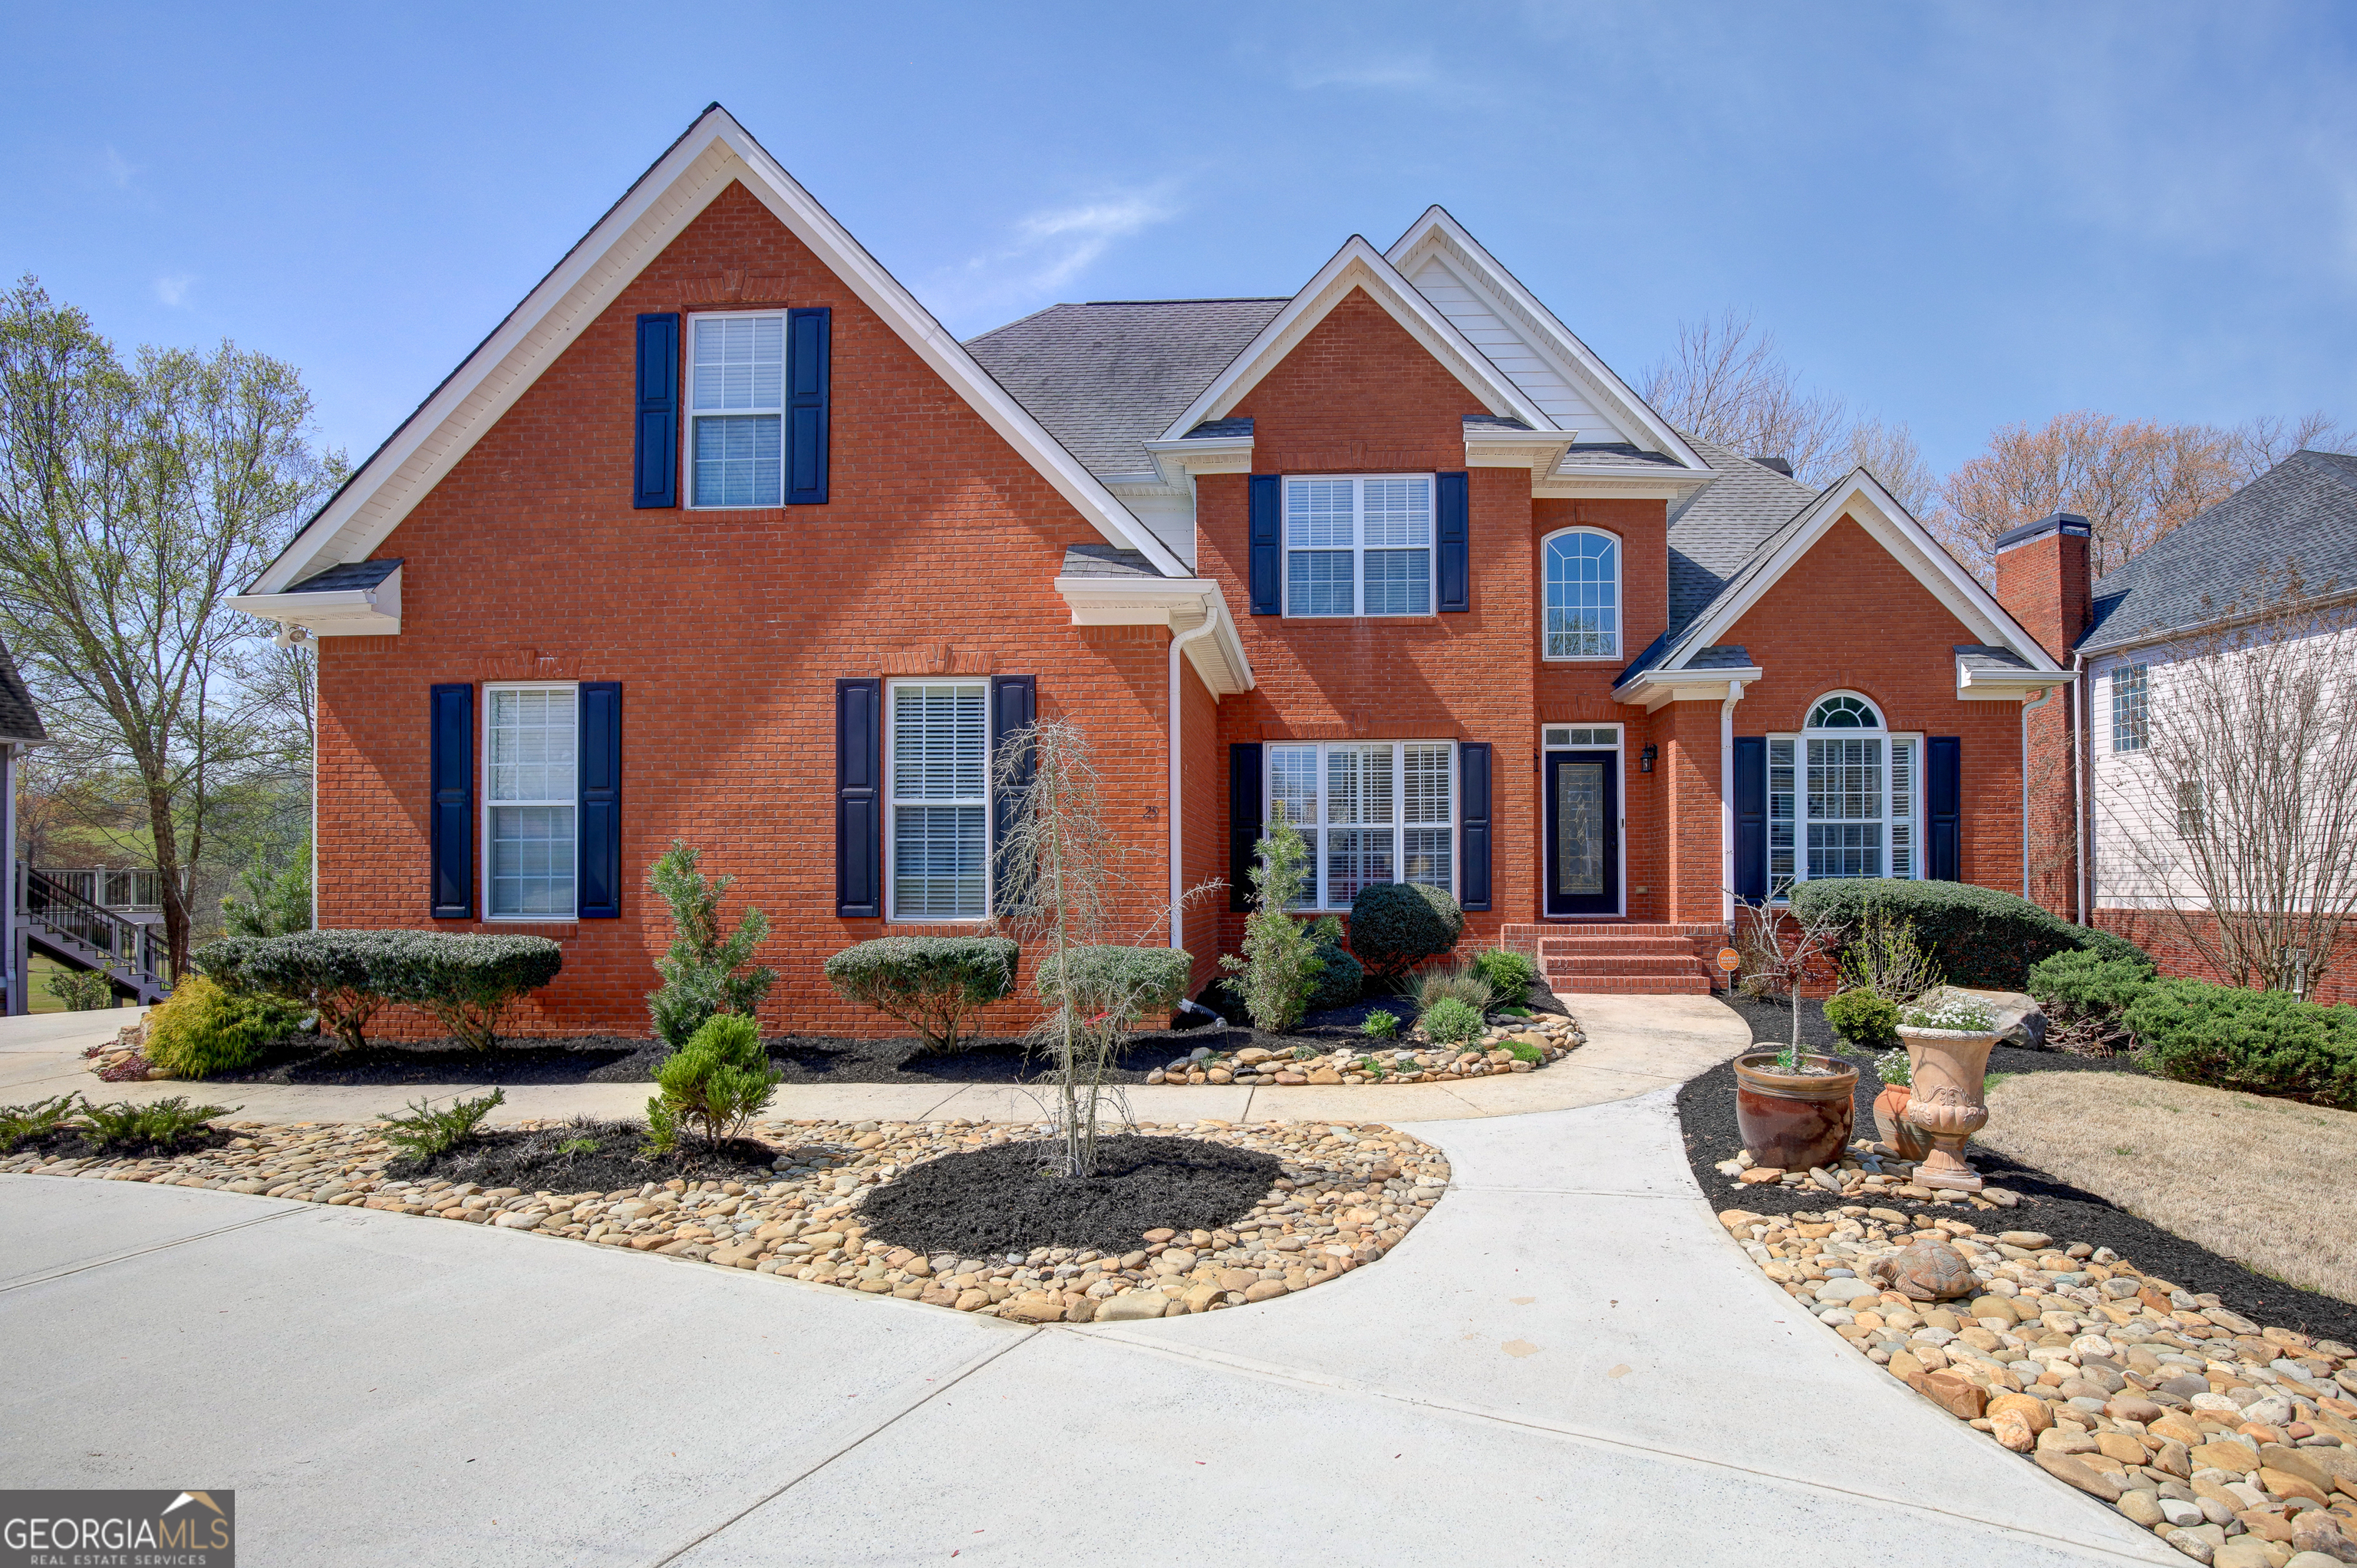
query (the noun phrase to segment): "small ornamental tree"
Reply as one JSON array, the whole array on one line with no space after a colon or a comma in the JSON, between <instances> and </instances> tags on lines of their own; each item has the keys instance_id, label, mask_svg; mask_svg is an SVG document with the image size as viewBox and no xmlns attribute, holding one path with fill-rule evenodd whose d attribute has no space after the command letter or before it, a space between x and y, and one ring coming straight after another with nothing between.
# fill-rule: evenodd
<instances>
[{"instance_id":1,"label":"small ornamental tree","mask_svg":"<svg viewBox=\"0 0 2357 1568\"><path fill-rule=\"evenodd\" d=\"M707 1019L681 1048L657 1068L656 1079L660 1093L648 1101L650 1144L659 1153L675 1150L682 1130L693 1131L707 1146L716 1146L737 1135L751 1119L768 1106L782 1076L771 1067L756 1022L748 1014L721 1014Z\"/></svg>"},{"instance_id":2,"label":"small ornamental tree","mask_svg":"<svg viewBox=\"0 0 2357 1568\"><path fill-rule=\"evenodd\" d=\"M1257 843L1257 860L1249 874L1255 889L1254 908L1246 917L1243 955L1222 955L1222 967L1243 976L1243 1003L1254 1026L1266 1033L1283 1034L1299 1023L1326 968L1315 934L1287 911L1299 899L1307 871L1305 841L1282 814Z\"/></svg>"},{"instance_id":3,"label":"small ornamental tree","mask_svg":"<svg viewBox=\"0 0 2357 1568\"><path fill-rule=\"evenodd\" d=\"M664 983L649 994L648 1004L655 1032L674 1051L681 1049L707 1019L721 1012L753 1015L776 980L774 970L746 966L770 930L764 912L748 907L732 934L721 935L720 903L735 878L708 879L697 869L701 852L677 840L651 867L648 885L668 905L676 933L670 950L656 964Z\"/></svg>"}]
</instances>

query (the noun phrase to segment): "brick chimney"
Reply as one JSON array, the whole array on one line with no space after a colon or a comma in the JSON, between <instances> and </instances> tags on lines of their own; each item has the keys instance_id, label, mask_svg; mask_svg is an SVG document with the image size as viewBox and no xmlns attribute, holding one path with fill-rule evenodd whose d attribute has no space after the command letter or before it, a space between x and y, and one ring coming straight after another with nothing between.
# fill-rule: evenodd
<instances>
[{"instance_id":1,"label":"brick chimney","mask_svg":"<svg viewBox=\"0 0 2357 1568\"><path fill-rule=\"evenodd\" d=\"M1996 542L1996 596L1999 602L2058 662L2067 661L2070 649L2086 630L2092 618L2090 561L2091 525L2083 516L2059 511L2001 534Z\"/></svg>"}]
</instances>

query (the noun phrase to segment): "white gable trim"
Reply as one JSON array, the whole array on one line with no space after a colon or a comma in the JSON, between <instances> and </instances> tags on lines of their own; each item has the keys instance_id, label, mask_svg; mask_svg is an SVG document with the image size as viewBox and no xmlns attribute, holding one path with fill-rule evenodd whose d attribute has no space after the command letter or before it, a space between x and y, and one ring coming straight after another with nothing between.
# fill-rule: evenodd
<instances>
[{"instance_id":1,"label":"white gable trim","mask_svg":"<svg viewBox=\"0 0 2357 1568\"><path fill-rule=\"evenodd\" d=\"M1707 474L1708 467L1677 433L1441 207L1435 205L1415 221L1385 254L1402 276L1413 275L1423 259L1437 253L1449 272L1489 303L1538 355L1583 392L1636 446L1663 453Z\"/></svg>"},{"instance_id":2,"label":"white gable trim","mask_svg":"<svg viewBox=\"0 0 2357 1568\"><path fill-rule=\"evenodd\" d=\"M1354 234L1164 433L1163 440L1178 440L1203 421L1223 417L1355 288L1364 289L1494 414L1516 416L1537 430L1555 429L1548 417L1363 238Z\"/></svg>"},{"instance_id":3,"label":"white gable trim","mask_svg":"<svg viewBox=\"0 0 2357 1568\"><path fill-rule=\"evenodd\" d=\"M250 589L269 596L330 565L365 559L591 321L732 181L742 184L895 331L1071 504L1108 543L1138 551L1168 576L1189 575L1169 550L979 366L959 342L725 111L716 103L673 145L303 529Z\"/></svg>"},{"instance_id":4,"label":"white gable trim","mask_svg":"<svg viewBox=\"0 0 2357 1568\"><path fill-rule=\"evenodd\" d=\"M1684 661L1698 650L1716 645L1846 514L1853 519L1985 644L2007 647L2036 671L2059 673L2061 668L1978 582L1949 554L1870 473L1861 467L1821 494L1800 516L1767 562L1731 596L1714 607L1682 635L1671 659L1648 675L1657 675L1685 668Z\"/></svg>"}]
</instances>

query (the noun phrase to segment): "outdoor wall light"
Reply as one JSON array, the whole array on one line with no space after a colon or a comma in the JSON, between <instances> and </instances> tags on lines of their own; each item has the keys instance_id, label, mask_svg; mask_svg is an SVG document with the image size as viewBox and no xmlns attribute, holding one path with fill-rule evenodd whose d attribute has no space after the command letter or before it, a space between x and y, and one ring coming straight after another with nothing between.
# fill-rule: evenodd
<instances>
[{"instance_id":1,"label":"outdoor wall light","mask_svg":"<svg viewBox=\"0 0 2357 1568\"><path fill-rule=\"evenodd\" d=\"M1658 755L1658 746L1652 744L1647 744L1641 748L1640 759L1641 772L1650 774L1654 770L1654 764Z\"/></svg>"}]
</instances>

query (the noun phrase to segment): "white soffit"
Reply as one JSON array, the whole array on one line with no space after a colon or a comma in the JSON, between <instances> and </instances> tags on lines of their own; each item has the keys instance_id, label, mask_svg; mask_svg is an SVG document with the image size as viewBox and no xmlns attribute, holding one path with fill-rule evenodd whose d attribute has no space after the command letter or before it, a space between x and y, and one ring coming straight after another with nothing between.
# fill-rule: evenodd
<instances>
[{"instance_id":1,"label":"white soffit","mask_svg":"<svg viewBox=\"0 0 2357 1568\"><path fill-rule=\"evenodd\" d=\"M1846 515L1853 519L1983 643L2007 647L2023 658L2033 671L2061 673L2052 659L1870 474L1861 467L1824 491L1802 513L1766 562L1731 596L1715 606L1683 634L1673 659L1649 676L1677 671L1693 651L1714 645Z\"/></svg>"},{"instance_id":2,"label":"white soffit","mask_svg":"<svg viewBox=\"0 0 2357 1568\"><path fill-rule=\"evenodd\" d=\"M1203 421L1225 417L1353 288L1364 290L1494 414L1514 416L1541 431L1554 428L1546 414L1362 237L1353 235L1165 432L1162 440L1177 441Z\"/></svg>"},{"instance_id":3,"label":"white soffit","mask_svg":"<svg viewBox=\"0 0 2357 1568\"><path fill-rule=\"evenodd\" d=\"M1138 551L1168 575L1185 576L1188 568L975 363L962 345L721 107L707 109L312 519L251 588L254 595L272 595L330 565L365 559L533 381L666 246L733 181L743 185L937 371L1112 544Z\"/></svg>"},{"instance_id":4,"label":"white soffit","mask_svg":"<svg viewBox=\"0 0 2357 1568\"><path fill-rule=\"evenodd\" d=\"M1420 291L1426 291L1497 364L1535 400L1562 409L1561 428L1580 427L1584 441L1627 441L1644 449L1663 453L1707 474L1707 467L1675 431L1441 207L1435 205L1414 222L1385 256Z\"/></svg>"}]
</instances>

